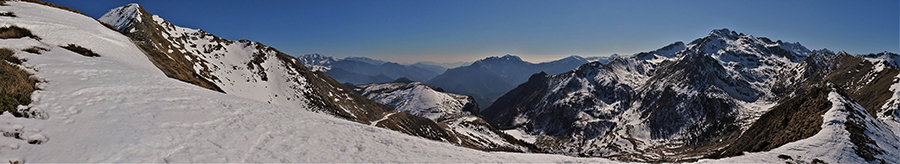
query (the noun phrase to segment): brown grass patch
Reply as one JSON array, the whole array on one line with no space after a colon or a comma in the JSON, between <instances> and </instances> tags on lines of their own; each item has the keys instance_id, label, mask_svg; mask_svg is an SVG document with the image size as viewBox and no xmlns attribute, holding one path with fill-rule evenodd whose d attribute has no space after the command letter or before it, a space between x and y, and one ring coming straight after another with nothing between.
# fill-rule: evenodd
<instances>
[{"instance_id":1,"label":"brown grass patch","mask_svg":"<svg viewBox=\"0 0 900 164\"><path fill-rule=\"evenodd\" d=\"M4 62L0 62L0 79L5 79L0 81L0 113L9 112L17 117L30 117L35 115L35 112L29 112L28 110L20 111L16 107L20 105L26 105L31 103L30 97L33 91L38 89L36 86L37 80L28 73L17 66ZM11 56L15 52L9 49L3 48L0 51L0 56Z\"/></svg>"},{"instance_id":2,"label":"brown grass patch","mask_svg":"<svg viewBox=\"0 0 900 164\"><path fill-rule=\"evenodd\" d=\"M40 40L38 39L40 38L32 34L30 30L13 25L12 26L6 27L0 27L0 39L7 39L16 38L29 37Z\"/></svg>"},{"instance_id":3,"label":"brown grass patch","mask_svg":"<svg viewBox=\"0 0 900 164\"><path fill-rule=\"evenodd\" d=\"M38 0L23 0L21 1L28 2L42 5L56 8L72 12L80 14L86 16L91 17L74 9L62 6L57 5L49 2L46 2Z\"/></svg>"},{"instance_id":4,"label":"brown grass patch","mask_svg":"<svg viewBox=\"0 0 900 164\"><path fill-rule=\"evenodd\" d=\"M91 57L100 57L100 55L94 52L89 49L73 44L71 44L64 46L59 46L61 47L76 53L80 54L84 56Z\"/></svg>"},{"instance_id":5,"label":"brown grass patch","mask_svg":"<svg viewBox=\"0 0 900 164\"><path fill-rule=\"evenodd\" d=\"M14 53L15 52L9 49L3 48L1 49L0 50L0 59L2 59L8 62L16 64L21 64L22 61L19 59L13 56Z\"/></svg>"},{"instance_id":6,"label":"brown grass patch","mask_svg":"<svg viewBox=\"0 0 900 164\"><path fill-rule=\"evenodd\" d=\"M30 48L25 49L21 50L23 51L35 54L41 54L41 51L49 51L49 49L44 48L35 46Z\"/></svg>"},{"instance_id":7,"label":"brown grass patch","mask_svg":"<svg viewBox=\"0 0 900 164\"><path fill-rule=\"evenodd\" d=\"M115 26L102 22L98 20L96 21L100 23L100 24L113 31L115 31L119 32L119 30L117 30Z\"/></svg>"}]
</instances>

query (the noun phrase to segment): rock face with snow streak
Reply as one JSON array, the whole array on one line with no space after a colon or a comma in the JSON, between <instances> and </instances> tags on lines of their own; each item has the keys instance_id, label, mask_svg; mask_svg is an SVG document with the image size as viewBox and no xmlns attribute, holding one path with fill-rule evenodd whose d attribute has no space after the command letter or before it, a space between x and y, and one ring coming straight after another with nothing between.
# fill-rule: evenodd
<instances>
[{"instance_id":1,"label":"rock face with snow streak","mask_svg":"<svg viewBox=\"0 0 900 164\"><path fill-rule=\"evenodd\" d=\"M458 138L457 144L481 150L504 151L535 152L534 147L503 132L492 126L478 115L479 109L477 104L471 96L467 96L442 92L442 89L428 86L420 82L414 82L404 78L391 83L360 85L354 87L355 91L371 99L390 106L398 110L437 121L442 126L446 126L449 131Z\"/></svg>"},{"instance_id":2,"label":"rock face with snow streak","mask_svg":"<svg viewBox=\"0 0 900 164\"><path fill-rule=\"evenodd\" d=\"M455 140L442 128L432 121L421 117L400 113L388 106L375 102L355 93L323 73L310 71L295 58L260 43L247 40L233 41L224 39L200 30L176 26L155 15L150 14L137 4L131 4L111 10L103 16L99 20L113 25L143 50L154 64L168 76L206 88L228 94L301 110L308 110L327 113L335 116L365 124L372 124L410 134L436 140L451 141Z\"/></svg>"},{"instance_id":3,"label":"rock face with snow streak","mask_svg":"<svg viewBox=\"0 0 900 164\"><path fill-rule=\"evenodd\" d=\"M569 72L553 75L543 73L533 75L529 80L501 97L491 106L482 112L489 121L501 129L514 129L538 137L535 144L544 151L571 155L608 157L616 159L642 161L673 161L694 160L705 157L716 157L724 147L743 140L739 139L762 115L789 98L802 95L805 86L833 83L856 99L868 112L863 114L885 116L880 120L892 120L891 111L897 108L882 104L897 91L887 87L896 82L896 67L890 68L890 61L882 64L865 61L874 59L843 54L838 55L826 50L811 52L798 43L788 43L742 34L726 29L711 31L708 36L693 41L687 45L677 42L655 51L636 54L629 58L618 58L606 64L596 62L585 64ZM795 142L803 137L794 137L778 143ZM865 93L877 93L875 98L863 97ZM742 149L738 151L754 151L769 150L764 149ZM819 117L814 114L805 117Z\"/></svg>"}]
</instances>

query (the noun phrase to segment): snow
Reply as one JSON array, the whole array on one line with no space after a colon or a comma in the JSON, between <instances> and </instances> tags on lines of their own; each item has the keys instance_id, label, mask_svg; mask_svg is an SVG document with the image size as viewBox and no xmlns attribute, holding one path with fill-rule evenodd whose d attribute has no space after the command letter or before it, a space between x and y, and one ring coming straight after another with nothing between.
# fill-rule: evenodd
<instances>
[{"instance_id":1,"label":"snow","mask_svg":"<svg viewBox=\"0 0 900 164\"><path fill-rule=\"evenodd\" d=\"M836 92L833 91L828 94L828 100L832 102L832 107L822 116L824 120L821 131L811 137L801 140L789 143L782 146L766 152L745 153L745 155L715 160L704 159L697 163L781 163L787 160L776 157L779 155L787 155L792 157L794 162L808 163L815 159L820 159L827 163L869 163L857 155L854 149L855 145L850 140L850 132L846 131L844 125L848 121L851 111L860 112L867 112L857 104L850 101ZM900 162L900 149L898 149L900 141L896 135L875 135L878 134L891 134L884 124L867 115L863 115L862 121L865 125L867 132L866 136L871 137L877 144L876 146L885 151L882 155L875 156L885 160L888 163L896 163ZM845 104L852 108L846 108ZM878 133L869 133L874 131Z\"/></svg>"},{"instance_id":2,"label":"snow","mask_svg":"<svg viewBox=\"0 0 900 164\"><path fill-rule=\"evenodd\" d=\"M518 139L522 140L528 143L532 143L532 144L536 141L537 137L538 136L530 135L529 135L523 131L518 129L511 129L509 130L504 130L503 132Z\"/></svg>"},{"instance_id":3,"label":"snow","mask_svg":"<svg viewBox=\"0 0 900 164\"><path fill-rule=\"evenodd\" d=\"M247 62L256 57L261 57L265 59L278 59L277 52L259 43L246 41L232 41L221 39L217 39L213 36L200 30L182 27L171 24L158 15L152 15L153 22L165 28L162 33L172 45L164 47L156 46L171 53L177 50L181 52L191 52L185 57L195 64L191 67L204 78L213 83L228 94L289 107L306 109L310 108L308 100L301 98L305 94L311 92L305 78L298 76L298 72L285 65L281 60L263 60L259 65L249 66ZM116 9L110 11L107 15L114 15ZM128 5L124 7L136 8L138 5ZM125 17L119 19L129 19Z\"/></svg>"},{"instance_id":4,"label":"snow","mask_svg":"<svg viewBox=\"0 0 900 164\"><path fill-rule=\"evenodd\" d=\"M428 118L440 124L444 124L455 134L457 139L464 139L467 144L487 149L504 148L511 148L523 151L527 151L529 149L509 142L504 139L500 131L492 131L486 121L463 109L468 105L474 106L470 97L466 96L442 92L436 90L420 82L411 82L409 83L392 83L360 85L358 91L362 91L362 95L376 101L390 106L400 111L406 112L411 114ZM463 140L459 140L457 143L462 145ZM390 114L381 119L385 120ZM376 125L377 121L371 124Z\"/></svg>"},{"instance_id":5,"label":"snow","mask_svg":"<svg viewBox=\"0 0 900 164\"><path fill-rule=\"evenodd\" d=\"M441 92L434 90L419 81L406 84L402 83L390 83L380 84L360 85L366 89L362 91L362 95L366 96L371 99L376 101L393 107L397 110L407 112L411 114L428 118L434 120L441 120L456 116L464 115L463 107L468 103L471 103L467 96L460 95Z\"/></svg>"},{"instance_id":6,"label":"snow","mask_svg":"<svg viewBox=\"0 0 900 164\"><path fill-rule=\"evenodd\" d=\"M136 21L140 22L141 21L139 9L141 7L137 4L133 3L124 6L112 9L98 19L103 22L107 22L109 24L114 26L118 30L122 31L129 26L135 22L129 19L133 17L138 19Z\"/></svg>"},{"instance_id":7,"label":"snow","mask_svg":"<svg viewBox=\"0 0 900 164\"><path fill-rule=\"evenodd\" d=\"M372 126L376 126L379 122L389 119L390 117L391 116L395 114L400 112L401 111L396 111L398 112L391 113L384 116L380 119L372 122L370 125Z\"/></svg>"},{"instance_id":8,"label":"snow","mask_svg":"<svg viewBox=\"0 0 900 164\"><path fill-rule=\"evenodd\" d=\"M42 89L33 94L32 109L45 112L48 117L44 119L16 118L8 114L0 115L0 129L21 129L21 135L31 140L41 140L42 144L31 144L12 138L1 138L0 159L13 161L41 163L48 162L152 162L156 163L171 162L447 162L578 162L607 163L612 161L596 158L578 158L556 155L483 152L407 135L304 110L273 105L264 102L219 93L168 78L152 65L146 57L124 36L105 28L88 17L53 8L22 2L5 2L10 6L0 6L0 10L16 12L19 18L0 18L4 26L12 24L29 29L44 40L38 41L29 38L0 40L2 46L15 48L37 46L51 49L40 55L17 51L17 55L30 59L23 64L46 83L39 84ZM85 57L55 46L62 43L75 43L98 52L102 57Z\"/></svg>"}]
</instances>

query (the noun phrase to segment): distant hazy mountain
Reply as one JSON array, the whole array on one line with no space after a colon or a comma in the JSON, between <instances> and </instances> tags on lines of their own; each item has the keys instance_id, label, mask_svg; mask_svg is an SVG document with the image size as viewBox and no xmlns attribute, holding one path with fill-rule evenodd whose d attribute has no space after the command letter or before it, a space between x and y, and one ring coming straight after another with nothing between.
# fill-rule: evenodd
<instances>
[{"instance_id":1,"label":"distant hazy mountain","mask_svg":"<svg viewBox=\"0 0 900 164\"><path fill-rule=\"evenodd\" d=\"M465 66L472 64L474 62L444 62L440 63L434 62L425 61L421 62L418 62L413 65L429 65L440 66L446 68L445 70L450 68L454 68L458 67Z\"/></svg>"},{"instance_id":2,"label":"distant hazy mountain","mask_svg":"<svg viewBox=\"0 0 900 164\"><path fill-rule=\"evenodd\" d=\"M595 57L588 59L578 56L570 56L559 60L537 64L524 61L517 56L511 55L506 55L501 57L494 56L479 60L467 66L450 69L425 83L442 88L449 92L473 96L483 109L488 106L496 99L516 86L528 80L528 77L535 73L544 72L556 74L571 70L583 64L593 61L609 61L610 57Z\"/></svg>"},{"instance_id":3,"label":"distant hazy mountain","mask_svg":"<svg viewBox=\"0 0 900 164\"><path fill-rule=\"evenodd\" d=\"M439 65L433 64L428 64L434 62L419 62L411 65L414 66L429 70L435 72L439 73L439 74L444 72L445 71L449 68L453 68L451 67L444 67Z\"/></svg>"},{"instance_id":4,"label":"distant hazy mountain","mask_svg":"<svg viewBox=\"0 0 900 164\"><path fill-rule=\"evenodd\" d=\"M341 59L326 56L318 54L306 54L298 57L309 69L316 71L322 71L336 80L342 83L365 84L389 82L398 78L405 77L414 81L426 81L438 75L444 68L433 65L402 65L397 63L378 60L365 57L349 57Z\"/></svg>"}]
</instances>

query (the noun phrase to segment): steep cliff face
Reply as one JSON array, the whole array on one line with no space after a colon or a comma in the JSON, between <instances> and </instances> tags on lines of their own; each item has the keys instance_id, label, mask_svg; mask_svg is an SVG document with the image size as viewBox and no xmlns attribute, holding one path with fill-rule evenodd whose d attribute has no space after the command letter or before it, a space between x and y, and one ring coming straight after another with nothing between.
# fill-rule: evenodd
<instances>
[{"instance_id":1,"label":"steep cliff face","mask_svg":"<svg viewBox=\"0 0 900 164\"><path fill-rule=\"evenodd\" d=\"M151 15L137 4L129 4L110 11L98 20L115 26L121 32L132 39L159 69L163 71L167 76L199 86L228 94L301 110L308 110L327 113L335 116L365 124L369 124L435 140L456 141L445 130L429 119L403 113L359 95L321 72L312 72L295 58L263 44L246 40L235 41L227 40L199 30L176 26L155 15Z\"/></svg>"}]
</instances>

